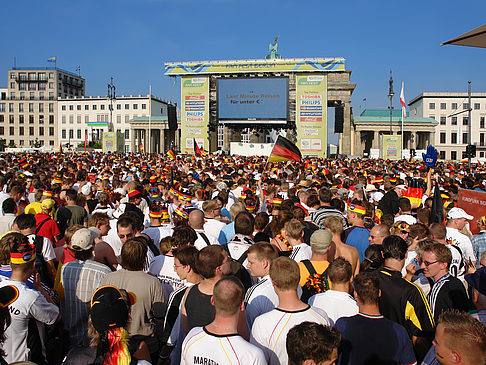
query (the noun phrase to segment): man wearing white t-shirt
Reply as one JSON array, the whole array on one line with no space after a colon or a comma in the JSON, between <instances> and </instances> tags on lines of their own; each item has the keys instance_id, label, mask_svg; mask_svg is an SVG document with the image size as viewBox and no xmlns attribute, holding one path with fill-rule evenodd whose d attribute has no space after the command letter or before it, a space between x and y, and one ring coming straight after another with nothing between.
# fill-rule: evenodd
<instances>
[{"instance_id":1,"label":"man wearing white t-shirt","mask_svg":"<svg viewBox=\"0 0 486 365\"><path fill-rule=\"evenodd\" d=\"M359 309L356 300L349 294L350 284L352 276L352 266L347 260L342 257L338 257L329 265L328 274L328 280L332 289L325 292L314 295L308 301L309 305L323 310L334 323L341 317L349 317L357 314Z\"/></svg>"},{"instance_id":2,"label":"man wearing white t-shirt","mask_svg":"<svg viewBox=\"0 0 486 365\"><path fill-rule=\"evenodd\" d=\"M285 234L289 244L293 247L289 257L297 262L305 260L309 260L312 256L312 251L310 246L303 241L303 236L304 234L302 224L299 220L295 219L291 219L285 226Z\"/></svg>"},{"instance_id":3,"label":"man wearing white t-shirt","mask_svg":"<svg viewBox=\"0 0 486 365\"><path fill-rule=\"evenodd\" d=\"M205 216L206 221L204 224L204 231L209 234L215 237L219 237L221 230L226 224L214 218L220 215L221 211L219 204L216 199L212 199L204 202L202 206Z\"/></svg>"},{"instance_id":4,"label":"man wearing white t-shirt","mask_svg":"<svg viewBox=\"0 0 486 365\"><path fill-rule=\"evenodd\" d=\"M26 237L19 233L10 233L2 239L8 242L3 242L11 247L10 258L12 271L11 278L0 282L1 287L8 285L15 286L19 292L19 298L8 307L11 317L11 324L5 332L7 338L1 347L7 355L5 359L8 363L31 360L39 364L47 364L45 357L45 348L42 335L38 329L41 322L52 326L60 317L59 310L37 280L33 283L36 290L28 288L26 284L29 277L34 273L35 253L35 248ZM30 320L36 320L36 326L29 326Z\"/></svg>"},{"instance_id":5,"label":"man wearing white t-shirt","mask_svg":"<svg viewBox=\"0 0 486 365\"><path fill-rule=\"evenodd\" d=\"M209 245L219 244L217 237L213 236L208 233L204 231L204 213L198 209L193 209L189 214L188 222L190 227L194 229L197 235L197 239L193 245L199 250Z\"/></svg>"},{"instance_id":6,"label":"man wearing white t-shirt","mask_svg":"<svg viewBox=\"0 0 486 365\"><path fill-rule=\"evenodd\" d=\"M271 262L279 256L274 245L266 242L258 242L248 248L248 268L252 276L259 278L259 282L248 289L245 298L246 320L250 332L255 318L262 314L273 310L278 304L278 297L271 282L269 274Z\"/></svg>"},{"instance_id":7,"label":"man wearing white t-shirt","mask_svg":"<svg viewBox=\"0 0 486 365\"><path fill-rule=\"evenodd\" d=\"M227 277L222 279L215 285L211 302L215 308L215 317L213 321L204 327L194 327L187 335L182 346L181 365L204 364L228 364L263 365L267 364L263 351L256 346L249 343L242 337L238 333L238 321L240 316L240 312L244 312L244 288L240 281L234 277Z\"/></svg>"},{"instance_id":8,"label":"man wearing white t-shirt","mask_svg":"<svg viewBox=\"0 0 486 365\"><path fill-rule=\"evenodd\" d=\"M451 244L459 247L462 252L463 257L467 264L475 266L477 258L474 255L473 247L472 242L469 237L464 234L460 232L466 225L468 220L472 220L474 217L467 214L464 210L460 208L455 207L451 209L447 215L446 232L446 240Z\"/></svg>"},{"instance_id":9,"label":"man wearing white t-shirt","mask_svg":"<svg viewBox=\"0 0 486 365\"><path fill-rule=\"evenodd\" d=\"M279 305L271 311L261 315L255 319L251 333L250 342L260 347L264 352L266 361L272 365L282 365L288 363L288 357L286 349L286 337L289 330L296 325L306 321L318 323L325 325L333 325L325 312L319 309L311 307L300 300L297 293L297 288L300 278L300 271L296 262L290 258L280 257L272 261L270 268L270 277L276 293L279 299Z\"/></svg>"}]
</instances>

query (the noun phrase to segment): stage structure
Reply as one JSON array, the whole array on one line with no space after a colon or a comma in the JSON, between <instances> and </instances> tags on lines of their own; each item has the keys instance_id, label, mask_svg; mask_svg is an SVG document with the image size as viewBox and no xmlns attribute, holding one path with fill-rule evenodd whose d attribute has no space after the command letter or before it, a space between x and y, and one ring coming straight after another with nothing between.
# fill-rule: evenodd
<instances>
[{"instance_id":1,"label":"stage structure","mask_svg":"<svg viewBox=\"0 0 486 365\"><path fill-rule=\"evenodd\" d=\"M255 131L287 129L287 136L293 138L303 155L325 157L327 150L327 107L336 107L336 118L335 131L340 134L340 153L353 154L351 136L351 95L355 87L350 81L351 70L345 70L345 60L341 58L320 58L286 59L270 59L165 63L165 76L179 76L181 80L181 152L192 153L194 141L206 150L214 151L222 148L228 152L231 141L240 142L240 134L243 129L251 128ZM218 129L224 128L224 145L216 139ZM252 142L265 142L254 139Z\"/></svg>"}]
</instances>

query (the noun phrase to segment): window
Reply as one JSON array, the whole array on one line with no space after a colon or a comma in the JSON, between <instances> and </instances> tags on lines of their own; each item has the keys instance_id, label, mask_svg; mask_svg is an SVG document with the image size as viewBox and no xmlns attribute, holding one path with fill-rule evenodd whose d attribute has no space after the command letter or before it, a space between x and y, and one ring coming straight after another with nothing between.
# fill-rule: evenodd
<instances>
[{"instance_id":1,"label":"window","mask_svg":"<svg viewBox=\"0 0 486 365\"><path fill-rule=\"evenodd\" d=\"M61 118L62 124L66 124L66 117L64 114Z\"/></svg>"},{"instance_id":2,"label":"window","mask_svg":"<svg viewBox=\"0 0 486 365\"><path fill-rule=\"evenodd\" d=\"M36 84L34 83L29 83L28 85L28 89L31 90L36 90Z\"/></svg>"},{"instance_id":3,"label":"window","mask_svg":"<svg viewBox=\"0 0 486 365\"><path fill-rule=\"evenodd\" d=\"M439 155L439 159L444 160L445 158L445 151L440 151Z\"/></svg>"},{"instance_id":4,"label":"window","mask_svg":"<svg viewBox=\"0 0 486 365\"><path fill-rule=\"evenodd\" d=\"M224 127L223 125L219 125L218 127L217 134L217 146L218 148L222 148L224 144Z\"/></svg>"},{"instance_id":5,"label":"window","mask_svg":"<svg viewBox=\"0 0 486 365\"><path fill-rule=\"evenodd\" d=\"M463 125L468 125L468 117L463 117Z\"/></svg>"},{"instance_id":6,"label":"window","mask_svg":"<svg viewBox=\"0 0 486 365\"><path fill-rule=\"evenodd\" d=\"M79 110L81 110L81 105L77 105L76 109Z\"/></svg>"},{"instance_id":7,"label":"window","mask_svg":"<svg viewBox=\"0 0 486 365\"><path fill-rule=\"evenodd\" d=\"M19 115L19 124L24 124L24 115Z\"/></svg>"},{"instance_id":8,"label":"window","mask_svg":"<svg viewBox=\"0 0 486 365\"><path fill-rule=\"evenodd\" d=\"M10 127L9 130L9 132L10 136L14 136L14 132L15 128L14 127Z\"/></svg>"},{"instance_id":9,"label":"window","mask_svg":"<svg viewBox=\"0 0 486 365\"><path fill-rule=\"evenodd\" d=\"M457 117L455 116L454 115L451 119L451 124L453 125L457 125Z\"/></svg>"},{"instance_id":10,"label":"window","mask_svg":"<svg viewBox=\"0 0 486 365\"><path fill-rule=\"evenodd\" d=\"M13 115L9 115L9 123L12 124L14 123L14 116Z\"/></svg>"},{"instance_id":11,"label":"window","mask_svg":"<svg viewBox=\"0 0 486 365\"><path fill-rule=\"evenodd\" d=\"M146 109L146 104L142 104L142 109Z\"/></svg>"},{"instance_id":12,"label":"window","mask_svg":"<svg viewBox=\"0 0 486 365\"><path fill-rule=\"evenodd\" d=\"M440 142L441 144L445 144L446 142L446 134L445 132L441 132L440 135Z\"/></svg>"},{"instance_id":13,"label":"window","mask_svg":"<svg viewBox=\"0 0 486 365\"><path fill-rule=\"evenodd\" d=\"M89 110L89 105L87 104L85 105L84 106L84 110Z\"/></svg>"},{"instance_id":14,"label":"window","mask_svg":"<svg viewBox=\"0 0 486 365\"><path fill-rule=\"evenodd\" d=\"M44 83L40 83L38 86L38 90L46 90L46 84Z\"/></svg>"},{"instance_id":15,"label":"window","mask_svg":"<svg viewBox=\"0 0 486 365\"><path fill-rule=\"evenodd\" d=\"M49 92L49 100L54 100L54 92Z\"/></svg>"},{"instance_id":16,"label":"window","mask_svg":"<svg viewBox=\"0 0 486 365\"><path fill-rule=\"evenodd\" d=\"M483 151L480 152L480 157L485 157L485 152Z\"/></svg>"},{"instance_id":17,"label":"window","mask_svg":"<svg viewBox=\"0 0 486 365\"><path fill-rule=\"evenodd\" d=\"M64 111L66 110L66 105L62 105L61 110Z\"/></svg>"},{"instance_id":18,"label":"window","mask_svg":"<svg viewBox=\"0 0 486 365\"><path fill-rule=\"evenodd\" d=\"M39 98L40 100L44 100L45 96L44 98L44 92L39 92Z\"/></svg>"},{"instance_id":19,"label":"window","mask_svg":"<svg viewBox=\"0 0 486 365\"><path fill-rule=\"evenodd\" d=\"M100 110L105 110L105 105L103 104L100 105Z\"/></svg>"},{"instance_id":20,"label":"window","mask_svg":"<svg viewBox=\"0 0 486 365\"><path fill-rule=\"evenodd\" d=\"M54 87L54 83L53 82L49 82L48 87L50 88L48 89L53 89Z\"/></svg>"},{"instance_id":21,"label":"window","mask_svg":"<svg viewBox=\"0 0 486 365\"><path fill-rule=\"evenodd\" d=\"M446 125L446 116L440 116L440 124L442 125Z\"/></svg>"},{"instance_id":22,"label":"window","mask_svg":"<svg viewBox=\"0 0 486 365\"><path fill-rule=\"evenodd\" d=\"M25 80L25 73L20 73L22 74L18 74L20 75L19 78L23 80L24 78ZM11 73L10 76L11 79L15 79L16 76L15 73Z\"/></svg>"},{"instance_id":23,"label":"window","mask_svg":"<svg viewBox=\"0 0 486 365\"><path fill-rule=\"evenodd\" d=\"M74 133L74 132L71 128L69 131L69 139L73 139Z\"/></svg>"},{"instance_id":24,"label":"window","mask_svg":"<svg viewBox=\"0 0 486 365\"><path fill-rule=\"evenodd\" d=\"M133 109L138 109L138 104L133 104Z\"/></svg>"},{"instance_id":25,"label":"window","mask_svg":"<svg viewBox=\"0 0 486 365\"><path fill-rule=\"evenodd\" d=\"M27 88L25 83L20 83L19 86L19 90L26 90Z\"/></svg>"},{"instance_id":26,"label":"window","mask_svg":"<svg viewBox=\"0 0 486 365\"><path fill-rule=\"evenodd\" d=\"M117 104L116 107L117 110L121 110L121 104Z\"/></svg>"},{"instance_id":27,"label":"window","mask_svg":"<svg viewBox=\"0 0 486 365\"><path fill-rule=\"evenodd\" d=\"M468 133L463 133L462 145L463 144L468 144L469 141L468 137Z\"/></svg>"},{"instance_id":28,"label":"window","mask_svg":"<svg viewBox=\"0 0 486 365\"><path fill-rule=\"evenodd\" d=\"M89 121L89 116L87 115L85 115L85 123L88 123Z\"/></svg>"},{"instance_id":29,"label":"window","mask_svg":"<svg viewBox=\"0 0 486 365\"><path fill-rule=\"evenodd\" d=\"M14 112L14 103L9 103L9 112Z\"/></svg>"},{"instance_id":30,"label":"window","mask_svg":"<svg viewBox=\"0 0 486 365\"><path fill-rule=\"evenodd\" d=\"M42 81L46 81L46 74L43 72L42 72L38 74L38 79Z\"/></svg>"},{"instance_id":31,"label":"window","mask_svg":"<svg viewBox=\"0 0 486 365\"><path fill-rule=\"evenodd\" d=\"M463 110L468 110L469 108L469 103L463 103Z\"/></svg>"},{"instance_id":32,"label":"window","mask_svg":"<svg viewBox=\"0 0 486 365\"><path fill-rule=\"evenodd\" d=\"M29 112L32 113L34 112L34 103L29 103Z\"/></svg>"},{"instance_id":33,"label":"window","mask_svg":"<svg viewBox=\"0 0 486 365\"><path fill-rule=\"evenodd\" d=\"M29 94L29 98L30 100L34 100L35 96L34 92L30 92Z\"/></svg>"},{"instance_id":34,"label":"window","mask_svg":"<svg viewBox=\"0 0 486 365\"><path fill-rule=\"evenodd\" d=\"M44 104L40 103L39 106L39 112L42 113L44 112Z\"/></svg>"},{"instance_id":35,"label":"window","mask_svg":"<svg viewBox=\"0 0 486 365\"><path fill-rule=\"evenodd\" d=\"M18 105L19 107L19 111L20 113L24 112L24 105L23 103L19 103Z\"/></svg>"},{"instance_id":36,"label":"window","mask_svg":"<svg viewBox=\"0 0 486 365\"><path fill-rule=\"evenodd\" d=\"M34 122L34 115L29 115L29 124L33 124Z\"/></svg>"},{"instance_id":37,"label":"window","mask_svg":"<svg viewBox=\"0 0 486 365\"><path fill-rule=\"evenodd\" d=\"M5 112L5 103L0 103L0 112Z\"/></svg>"},{"instance_id":38,"label":"window","mask_svg":"<svg viewBox=\"0 0 486 365\"><path fill-rule=\"evenodd\" d=\"M92 105L92 110L97 110L97 105Z\"/></svg>"},{"instance_id":39,"label":"window","mask_svg":"<svg viewBox=\"0 0 486 365\"><path fill-rule=\"evenodd\" d=\"M69 115L69 123L72 124L73 124L74 119L73 115Z\"/></svg>"},{"instance_id":40,"label":"window","mask_svg":"<svg viewBox=\"0 0 486 365\"><path fill-rule=\"evenodd\" d=\"M73 111L71 110L73 110L73 105L69 105L69 110Z\"/></svg>"},{"instance_id":41,"label":"window","mask_svg":"<svg viewBox=\"0 0 486 365\"><path fill-rule=\"evenodd\" d=\"M81 131L79 128L77 131L77 139L81 139Z\"/></svg>"},{"instance_id":42,"label":"window","mask_svg":"<svg viewBox=\"0 0 486 365\"><path fill-rule=\"evenodd\" d=\"M129 119L129 115L125 115L125 123L128 123Z\"/></svg>"},{"instance_id":43,"label":"window","mask_svg":"<svg viewBox=\"0 0 486 365\"><path fill-rule=\"evenodd\" d=\"M54 103L49 103L48 108L49 112L52 113L54 112Z\"/></svg>"},{"instance_id":44,"label":"window","mask_svg":"<svg viewBox=\"0 0 486 365\"><path fill-rule=\"evenodd\" d=\"M480 103L474 103L474 108L475 110L479 110L480 108Z\"/></svg>"},{"instance_id":45,"label":"window","mask_svg":"<svg viewBox=\"0 0 486 365\"><path fill-rule=\"evenodd\" d=\"M19 142L19 145L22 146L24 145L24 141L22 138Z\"/></svg>"},{"instance_id":46,"label":"window","mask_svg":"<svg viewBox=\"0 0 486 365\"><path fill-rule=\"evenodd\" d=\"M435 108L435 103L429 103L429 109L434 110Z\"/></svg>"},{"instance_id":47,"label":"window","mask_svg":"<svg viewBox=\"0 0 486 365\"><path fill-rule=\"evenodd\" d=\"M24 127L20 127L19 130L19 136L23 136L24 134Z\"/></svg>"},{"instance_id":48,"label":"window","mask_svg":"<svg viewBox=\"0 0 486 365\"><path fill-rule=\"evenodd\" d=\"M49 115L49 124L54 124L54 115Z\"/></svg>"},{"instance_id":49,"label":"window","mask_svg":"<svg viewBox=\"0 0 486 365\"><path fill-rule=\"evenodd\" d=\"M485 133L480 133L480 146L484 146L485 144Z\"/></svg>"},{"instance_id":50,"label":"window","mask_svg":"<svg viewBox=\"0 0 486 365\"><path fill-rule=\"evenodd\" d=\"M54 79L54 74L55 73L51 72L49 74L49 79Z\"/></svg>"},{"instance_id":51,"label":"window","mask_svg":"<svg viewBox=\"0 0 486 365\"><path fill-rule=\"evenodd\" d=\"M61 136L62 139L66 139L66 130L64 129L62 129L61 134L62 138Z\"/></svg>"},{"instance_id":52,"label":"window","mask_svg":"<svg viewBox=\"0 0 486 365\"><path fill-rule=\"evenodd\" d=\"M81 115L78 115L76 119L77 119L77 123L80 124L81 122Z\"/></svg>"},{"instance_id":53,"label":"window","mask_svg":"<svg viewBox=\"0 0 486 365\"><path fill-rule=\"evenodd\" d=\"M20 100L25 100L25 92L20 92Z\"/></svg>"},{"instance_id":54,"label":"window","mask_svg":"<svg viewBox=\"0 0 486 365\"><path fill-rule=\"evenodd\" d=\"M125 110L128 110L129 108L129 104L125 104Z\"/></svg>"},{"instance_id":55,"label":"window","mask_svg":"<svg viewBox=\"0 0 486 365\"><path fill-rule=\"evenodd\" d=\"M33 136L34 134L34 127L29 127L29 136Z\"/></svg>"},{"instance_id":56,"label":"window","mask_svg":"<svg viewBox=\"0 0 486 365\"><path fill-rule=\"evenodd\" d=\"M485 128L485 117L483 116L481 117L480 118L480 128Z\"/></svg>"},{"instance_id":57,"label":"window","mask_svg":"<svg viewBox=\"0 0 486 365\"><path fill-rule=\"evenodd\" d=\"M116 123L119 124L121 123L121 115L117 115Z\"/></svg>"},{"instance_id":58,"label":"window","mask_svg":"<svg viewBox=\"0 0 486 365\"><path fill-rule=\"evenodd\" d=\"M39 124L44 124L44 115L39 115Z\"/></svg>"},{"instance_id":59,"label":"window","mask_svg":"<svg viewBox=\"0 0 486 365\"><path fill-rule=\"evenodd\" d=\"M4 121L4 115L0 115L0 123L3 123Z\"/></svg>"},{"instance_id":60,"label":"window","mask_svg":"<svg viewBox=\"0 0 486 365\"><path fill-rule=\"evenodd\" d=\"M4 128L2 125L0 128L0 135L4 135Z\"/></svg>"},{"instance_id":61,"label":"window","mask_svg":"<svg viewBox=\"0 0 486 365\"><path fill-rule=\"evenodd\" d=\"M453 103L451 104L452 108L453 110L454 108L454 110L458 108L457 103Z\"/></svg>"},{"instance_id":62,"label":"window","mask_svg":"<svg viewBox=\"0 0 486 365\"><path fill-rule=\"evenodd\" d=\"M457 144L457 133L453 132L451 134L451 143L453 144Z\"/></svg>"},{"instance_id":63,"label":"window","mask_svg":"<svg viewBox=\"0 0 486 365\"><path fill-rule=\"evenodd\" d=\"M128 139L129 139L129 130L127 130L129 129L125 130L125 137L123 138Z\"/></svg>"}]
</instances>

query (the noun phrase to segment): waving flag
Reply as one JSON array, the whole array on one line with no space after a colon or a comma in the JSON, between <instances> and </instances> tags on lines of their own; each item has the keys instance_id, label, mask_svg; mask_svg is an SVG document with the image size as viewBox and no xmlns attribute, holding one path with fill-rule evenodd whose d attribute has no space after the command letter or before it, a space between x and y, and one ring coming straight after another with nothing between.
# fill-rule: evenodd
<instances>
[{"instance_id":1,"label":"waving flag","mask_svg":"<svg viewBox=\"0 0 486 365\"><path fill-rule=\"evenodd\" d=\"M176 158L176 156L173 150L171 149L170 149L167 151L167 155L173 160L177 159Z\"/></svg>"},{"instance_id":2,"label":"waving flag","mask_svg":"<svg viewBox=\"0 0 486 365\"><path fill-rule=\"evenodd\" d=\"M279 135L277 139L269 157L268 162L277 162L293 160L300 162L302 157L301 153L297 146L295 146L292 142L285 138Z\"/></svg>"},{"instance_id":3,"label":"waving flag","mask_svg":"<svg viewBox=\"0 0 486 365\"><path fill-rule=\"evenodd\" d=\"M195 139L193 139L194 152L196 156L202 156L201 150L198 145Z\"/></svg>"},{"instance_id":4,"label":"waving flag","mask_svg":"<svg viewBox=\"0 0 486 365\"><path fill-rule=\"evenodd\" d=\"M400 102L402 106L402 114L403 118L407 118L406 111L406 104L404 94L404 84L402 81L402 86L400 96Z\"/></svg>"}]
</instances>

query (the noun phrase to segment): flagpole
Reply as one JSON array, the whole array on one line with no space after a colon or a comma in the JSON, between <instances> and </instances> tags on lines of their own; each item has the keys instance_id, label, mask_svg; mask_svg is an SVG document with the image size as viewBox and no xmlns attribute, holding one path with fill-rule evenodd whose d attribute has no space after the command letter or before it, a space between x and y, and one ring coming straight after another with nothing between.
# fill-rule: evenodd
<instances>
[{"instance_id":1,"label":"flagpole","mask_svg":"<svg viewBox=\"0 0 486 365\"><path fill-rule=\"evenodd\" d=\"M149 86L149 127L148 131L149 145L149 150L148 152L150 155L151 151L151 83Z\"/></svg>"}]
</instances>

